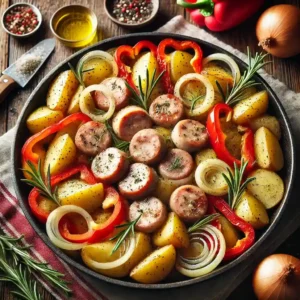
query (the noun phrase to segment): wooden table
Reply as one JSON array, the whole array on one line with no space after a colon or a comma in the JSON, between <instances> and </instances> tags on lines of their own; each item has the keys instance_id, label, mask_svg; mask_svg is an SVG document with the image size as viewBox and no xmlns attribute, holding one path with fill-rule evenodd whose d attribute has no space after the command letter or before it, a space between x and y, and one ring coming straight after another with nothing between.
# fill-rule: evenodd
<instances>
[{"instance_id":1,"label":"wooden table","mask_svg":"<svg viewBox=\"0 0 300 300\"><path fill-rule=\"evenodd\" d=\"M42 13L44 20L42 27L35 36L26 40L18 40L11 38L2 30L0 30L0 70L4 70L8 65L12 63L25 52L41 40L45 38L52 37L49 26L49 22L52 15L63 3L57 0L47 1L30 0L32 1L26 1L34 4L39 7ZM37 75L24 90L19 90L6 99L6 101L0 105L0 135L4 133L15 125L16 121L25 101L37 84L54 66L74 52L73 50L65 47L61 44L57 43L55 52ZM213 34L221 40L244 52L248 44L253 49L258 49L257 42L255 35L255 25L260 12L240 26L227 32ZM273 63L265 67L267 71L285 83L296 92L300 92L300 55L296 57L288 59L282 59L272 58ZM64 0L63 5L78 3L89 7L95 11L99 21L99 39L102 39L129 33L129 31L116 25L109 20L105 14L103 8L103 0ZM177 6L175 0L160 0L161 5L159 15L155 22L150 26L139 31L152 31L157 29L173 17L177 15L183 15L187 20L189 17L181 7ZM232 281L221 296L221 293L212 299L225 299L242 281L251 272L252 267L248 265L241 267L233 283ZM251 292L251 287L248 280L246 283L229 297L229 299L245 299L245 291L247 291L248 299L253 299ZM290 253L295 255L299 253L299 247L297 242L300 232L296 232L282 249ZM285 3L294 4L300 6L300 0L270 0L261 11L268 7L276 4ZM13 299L9 294L9 287L5 284L0 284L0 299ZM282 233L286 238L300 225L296 222L291 222L288 229ZM1 0L0 9L0 14L10 5L18 1ZM281 241L274 242L270 245L266 245L266 249L265 253L269 253L278 247ZM55 299L44 291L44 299ZM256 256L256 261L260 258ZM222 276L227 277L224 273Z\"/></svg>"}]
</instances>

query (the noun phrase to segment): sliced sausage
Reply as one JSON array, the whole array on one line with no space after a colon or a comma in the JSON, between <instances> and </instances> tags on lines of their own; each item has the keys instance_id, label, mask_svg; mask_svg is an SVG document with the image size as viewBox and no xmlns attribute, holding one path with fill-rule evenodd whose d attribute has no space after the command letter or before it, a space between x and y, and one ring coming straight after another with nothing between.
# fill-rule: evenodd
<instances>
[{"instance_id":1,"label":"sliced sausage","mask_svg":"<svg viewBox=\"0 0 300 300\"><path fill-rule=\"evenodd\" d=\"M119 190L122 195L126 198L133 200L138 200L146 197L151 194L156 187L158 180L157 174L153 169L146 165L141 163L135 163L130 166L128 175L121 181L119 183Z\"/></svg>"},{"instance_id":2,"label":"sliced sausage","mask_svg":"<svg viewBox=\"0 0 300 300\"><path fill-rule=\"evenodd\" d=\"M128 105L129 101L130 93L129 89L126 87L125 80L121 78L115 77L110 77L112 78L108 78L101 82L101 84L103 84L111 91L114 98L116 102L116 109L117 111L123 108ZM102 110L107 111L109 108L109 102L102 92L96 91L93 98L98 108Z\"/></svg>"},{"instance_id":3,"label":"sliced sausage","mask_svg":"<svg viewBox=\"0 0 300 300\"><path fill-rule=\"evenodd\" d=\"M192 156L187 152L183 150L179 149L173 149L169 150L166 156L163 161L159 164L158 169L161 176L166 179L177 180L179 180L187 177L193 172L194 168L194 164Z\"/></svg>"},{"instance_id":4,"label":"sliced sausage","mask_svg":"<svg viewBox=\"0 0 300 300\"><path fill-rule=\"evenodd\" d=\"M162 226L165 222L167 218L167 209L165 205L157 198L153 197L149 197L141 201L136 201L131 204L129 210L129 220L132 221L136 220L140 215L142 213L141 217L135 226L137 230L142 232L149 233L153 232Z\"/></svg>"},{"instance_id":5,"label":"sliced sausage","mask_svg":"<svg viewBox=\"0 0 300 300\"><path fill-rule=\"evenodd\" d=\"M129 162L126 153L114 147L110 147L100 153L93 159L91 167L92 171L96 178L97 178L104 182L110 183L114 183L122 179L127 172L129 167Z\"/></svg>"},{"instance_id":6,"label":"sliced sausage","mask_svg":"<svg viewBox=\"0 0 300 300\"><path fill-rule=\"evenodd\" d=\"M195 222L204 216L207 212L208 204L207 198L204 192L198 187L191 185L185 185L176 189L172 194L170 198L170 206L171 210L175 212L179 217L181 219L186 222L190 223L191 222Z\"/></svg>"},{"instance_id":7,"label":"sliced sausage","mask_svg":"<svg viewBox=\"0 0 300 300\"><path fill-rule=\"evenodd\" d=\"M135 134L132 139L130 143L130 147L129 148L130 154L135 161L147 164L154 164L160 161L163 157L167 149L167 147L164 138L158 134L156 130L152 129L143 129Z\"/></svg>"},{"instance_id":8,"label":"sliced sausage","mask_svg":"<svg viewBox=\"0 0 300 300\"><path fill-rule=\"evenodd\" d=\"M178 122L175 126L172 131L171 137L175 145L179 148L189 152L197 151L203 148L208 142L208 134L205 126L199 122L194 120L186 119Z\"/></svg>"},{"instance_id":9,"label":"sliced sausage","mask_svg":"<svg viewBox=\"0 0 300 300\"><path fill-rule=\"evenodd\" d=\"M143 129L150 128L152 127L152 121L147 112L143 109L137 106L127 106L118 112L113 119L112 126L114 131L120 139L124 140L129 142L135 134L139 131Z\"/></svg>"},{"instance_id":10,"label":"sliced sausage","mask_svg":"<svg viewBox=\"0 0 300 300\"><path fill-rule=\"evenodd\" d=\"M152 119L154 123L160 126L167 127L169 128L175 126L177 122L183 118L184 112L184 108L182 103L180 99L175 96L171 94L166 94L158 97L153 101L149 109L149 114Z\"/></svg>"},{"instance_id":11,"label":"sliced sausage","mask_svg":"<svg viewBox=\"0 0 300 300\"><path fill-rule=\"evenodd\" d=\"M75 137L75 143L78 149L84 153L91 156L95 156L96 155L110 146L112 141L110 133L107 130L105 124L94 121L89 121L81 126L78 130Z\"/></svg>"}]
</instances>

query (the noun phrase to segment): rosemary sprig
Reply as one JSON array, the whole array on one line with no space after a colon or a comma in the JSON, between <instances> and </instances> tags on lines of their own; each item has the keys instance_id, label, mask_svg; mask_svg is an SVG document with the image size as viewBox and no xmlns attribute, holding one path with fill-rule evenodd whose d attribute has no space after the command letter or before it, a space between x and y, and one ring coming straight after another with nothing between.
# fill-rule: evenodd
<instances>
[{"instance_id":1,"label":"rosemary sprig","mask_svg":"<svg viewBox=\"0 0 300 300\"><path fill-rule=\"evenodd\" d=\"M248 161L244 161L242 158L240 168L238 167L236 163L234 163L234 169L233 173L229 168L228 171L228 176L224 173L222 174L228 185L228 202L231 208L234 209L239 203L241 197L246 188L248 183L249 183L255 179L255 177L250 177L248 178L242 183L244 173L246 168L248 164Z\"/></svg>"},{"instance_id":2,"label":"rosemary sprig","mask_svg":"<svg viewBox=\"0 0 300 300\"><path fill-rule=\"evenodd\" d=\"M204 98L204 96L202 95L200 95L196 97L192 100L192 102L190 110L192 113L195 108L196 104L199 100L200 100Z\"/></svg>"},{"instance_id":3,"label":"rosemary sprig","mask_svg":"<svg viewBox=\"0 0 300 300\"><path fill-rule=\"evenodd\" d=\"M135 235L135 226L140 219L143 213L142 210L140 214L134 221L133 221L123 224L114 227L117 228L124 228L122 227L126 228L113 237L109 239L110 241L118 239L111 253L112 254L119 249L119 248L125 239L131 234Z\"/></svg>"},{"instance_id":4,"label":"rosemary sprig","mask_svg":"<svg viewBox=\"0 0 300 300\"><path fill-rule=\"evenodd\" d=\"M31 170L32 171L24 169L22 170L27 173L31 176L32 179L21 179L21 180L34 187L38 188L40 194L53 201L58 205L60 205L60 202L57 197L56 192L57 188L56 187L53 191L51 185L50 165L48 166L46 179L44 180L42 175L41 166L41 161L39 160L38 164L38 168L36 168L34 164L30 161L26 161Z\"/></svg>"},{"instance_id":5,"label":"rosemary sprig","mask_svg":"<svg viewBox=\"0 0 300 300\"><path fill-rule=\"evenodd\" d=\"M188 233L190 233L194 232L198 230L205 225L209 224L211 222L221 215L219 213L215 213L210 215L205 216L194 224L188 228Z\"/></svg>"},{"instance_id":6,"label":"rosemary sprig","mask_svg":"<svg viewBox=\"0 0 300 300\"><path fill-rule=\"evenodd\" d=\"M183 168L182 159L180 157L176 157L168 169L170 171L176 170L177 169L181 169Z\"/></svg>"},{"instance_id":7,"label":"rosemary sprig","mask_svg":"<svg viewBox=\"0 0 300 300\"><path fill-rule=\"evenodd\" d=\"M156 79L156 68L154 71L151 78L150 78L149 74L149 70L147 68L146 73L146 83L145 92L143 92L141 75L138 78L138 91L137 91L133 88L126 82L125 82L127 87L130 91L132 95L132 101L137 105L141 107L146 110L148 110L149 106L148 102L155 87L161 78L163 76L164 72L160 73Z\"/></svg>"},{"instance_id":8,"label":"rosemary sprig","mask_svg":"<svg viewBox=\"0 0 300 300\"><path fill-rule=\"evenodd\" d=\"M244 93L246 89L255 86L260 84L256 82L252 79L256 72L269 62L264 62L264 58L269 54L256 53L255 56L252 62L251 54L248 46L247 50L248 58L248 66L244 73L238 82L234 81L233 87L229 94L226 98L226 102L229 106L245 98L245 97Z\"/></svg>"},{"instance_id":9,"label":"rosemary sprig","mask_svg":"<svg viewBox=\"0 0 300 300\"><path fill-rule=\"evenodd\" d=\"M30 274L33 272L35 275L42 276L47 280L55 287L61 289L66 295L70 295L71 291L67 285L68 283L63 279L64 275L57 271L49 268L47 263L41 263L35 260L29 255L28 250L31 246L21 246L20 243L24 237L14 238L4 235L0 235L0 269L3 274L0 278L0 280L10 282L16 286L18 290L13 292L17 297L28 300L43 300L37 289L37 283ZM12 260L12 262L8 263L9 256Z\"/></svg>"},{"instance_id":10,"label":"rosemary sprig","mask_svg":"<svg viewBox=\"0 0 300 300\"><path fill-rule=\"evenodd\" d=\"M81 65L79 69L79 72L76 71L74 67L73 67L71 63L68 63L70 69L73 73L76 78L80 84L81 85L85 88L85 85L83 81L82 75L87 72L94 70L94 68L87 69L83 70L83 62Z\"/></svg>"},{"instance_id":11,"label":"rosemary sprig","mask_svg":"<svg viewBox=\"0 0 300 300\"><path fill-rule=\"evenodd\" d=\"M122 151L127 152L129 151L129 147L130 143L126 141L122 140L117 137L109 123L106 121L105 123L106 127L110 134L111 134L114 146Z\"/></svg>"}]
</instances>

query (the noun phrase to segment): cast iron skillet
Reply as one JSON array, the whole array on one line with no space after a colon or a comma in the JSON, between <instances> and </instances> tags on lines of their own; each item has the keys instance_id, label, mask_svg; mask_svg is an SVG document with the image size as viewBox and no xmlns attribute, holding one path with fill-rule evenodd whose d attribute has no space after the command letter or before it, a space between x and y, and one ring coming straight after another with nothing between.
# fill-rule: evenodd
<instances>
[{"instance_id":1,"label":"cast iron skillet","mask_svg":"<svg viewBox=\"0 0 300 300\"><path fill-rule=\"evenodd\" d=\"M285 193L284 198L279 205L272 213L269 227L258 234L258 238L255 244L241 256L231 262L220 266L214 271L202 277L191 279L184 277L178 277L172 278L172 281L149 285L137 283L132 281L128 278L124 279L114 279L97 273L88 268L84 264L73 259L54 246L48 238L45 231L45 227L33 216L29 207L27 199L30 188L19 180L23 177L21 170L21 149L25 141L30 136L26 126L26 120L30 113L40 106L45 104L46 94L51 81L61 72L69 68L67 63L71 62L73 66L76 66L77 61L87 52L98 49L104 50L124 44L133 45L139 41L146 39L158 44L161 40L169 37L180 40L193 40L199 44L202 48L205 56L212 53L218 52L222 52L232 56L230 53L216 46L201 40L185 36L173 34L143 33L138 33L109 39L82 50L72 56L61 63L48 74L39 84L35 89L25 104L17 123L17 128L13 143L12 152L12 164L13 180L18 199L26 217L37 233L42 239L54 252L57 255L70 265L96 278L115 284L134 288L157 289L162 289L180 287L200 282L218 275L230 269L249 257L255 251L259 251L259 248L268 235L272 232L280 217L288 203L295 171L295 162L294 145L290 125L286 114L279 100L273 91L259 75L256 76L255 80L261 83L263 88L267 90L270 98L270 112L279 119L282 131L282 136L281 143L285 159L285 165L284 170L280 174L284 180L285 184ZM240 67L244 70L245 64L240 59L233 57Z\"/></svg>"}]
</instances>

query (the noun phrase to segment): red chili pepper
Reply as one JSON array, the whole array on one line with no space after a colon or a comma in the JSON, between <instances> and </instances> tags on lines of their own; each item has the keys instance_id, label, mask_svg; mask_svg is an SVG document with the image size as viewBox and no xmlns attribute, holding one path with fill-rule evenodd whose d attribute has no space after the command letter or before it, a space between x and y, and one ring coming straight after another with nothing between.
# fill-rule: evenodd
<instances>
[{"instance_id":1,"label":"red chili pepper","mask_svg":"<svg viewBox=\"0 0 300 300\"><path fill-rule=\"evenodd\" d=\"M120 46L116 49L115 55L115 59L118 66L119 70L118 76L121 77L126 80L131 87L136 90L138 90L137 89L133 81L131 73L129 70L130 67L124 62L124 59L128 58L132 60L133 60L140 54L141 50L145 49L149 49L153 56L156 58L157 53L157 49L156 45L149 41L145 40L139 42L134 46L132 47L128 45L124 45Z\"/></svg>"},{"instance_id":2,"label":"red chili pepper","mask_svg":"<svg viewBox=\"0 0 300 300\"><path fill-rule=\"evenodd\" d=\"M50 126L30 137L25 143L22 149L22 157L23 161L30 161L34 164L38 165L39 158L38 154L34 153L33 150L34 145L35 145L40 141L46 138L52 134L57 132L73 122L80 121L84 123L91 121L91 118L86 115L82 113L75 113L73 114L68 116L63 119L57 123Z\"/></svg>"},{"instance_id":3,"label":"red chili pepper","mask_svg":"<svg viewBox=\"0 0 300 300\"><path fill-rule=\"evenodd\" d=\"M157 49L158 61L160 72L164 72L162 79L163 86L168 94L174 94L174 86L171 81L170 70L170 64L167 58L166 52L165 51L168 46L176 50L181 50L181 51L189 49L194 49L194 56L190 62L193 68L196 73L200 73L202 69L202 59L203 55L202 50L199 45L195 42L191 41L177 41L173 39L169 38L160 42Z\"/></svg>"},{"instance_id":4,"label":"red chili pepper","mask_svg":"<svg viewBox=\"0 0 300 300\"><path fill-rule=\"evenodd\" d=\"M51 187L55 186L59 183L73 176L78 173L80 173L80 178L84 181L89 184L95 184L98 182L97 181L89 167L83 164L79 164L79 165L70 168L61 173L51 177ZM30 193L28 198L29 204L30 207L33 213L38 219L41 223L46 223L48 217L50 213L49 212L42 209L39 205L38 199L40 195L40 193L38 189L37 188L33 188Z\"/></svg>"},{"instance_id":5,"label":"red chili pepper","mask_svg":"<svg viewBox=\"0 0 300 300\"><path fill-rule=\"evenodd\" d=\"M222 198L214 196L208 196L209 202L221 213L226 217L229 222L243 232L245 236L241 239L237 241L236 245L232 248L226 250L225 255L223 260L231 260L237 257L243 253L253 245L255 241L255 231L251 225L236 215L234 211L230 207Z\"/></svg>"},{"instance_id":6,"label":"red chili pepper","mask_svg":"<svg viewBox=\"0 0 300 300\"><path fill-rule=\"evenodd\" d=\"M238 25L250 17L261 7L265 0L240 1L242 0L177 0L177 4L182 6L186 8L190 11L190 15L192 19L197 25L201 26L205 26L212 31L224 31L234 27Z\"/></svg>"},{"instance_id":7,"label":"red chili pepper","mask_svg":"<svg viewBox=\"0 0 300 300\"><path fill-rule=\"evenodd\" d=\"M228 105L224 103L218 103L212 109L208 116L207 123L207 129L209 136L211 144L218 157L232 167L233 167L235 162L239 166L241 165L241 161L236 158L230 153L226 147L226 134L222 130L221 122L220 119L221 115L225 115L225 118L231 118L233 113L233 109ZM251 129L248 128L242 139L241 151L241 155L244 161L248 161L247 168L246 167L247 172L251 171L255 164L254 139L254 135Z\"/></svg>"}]
</instances>

